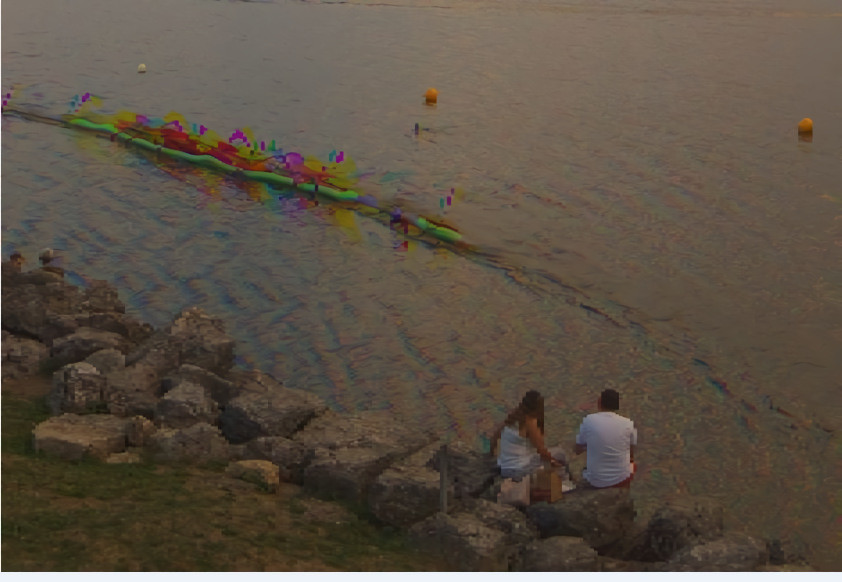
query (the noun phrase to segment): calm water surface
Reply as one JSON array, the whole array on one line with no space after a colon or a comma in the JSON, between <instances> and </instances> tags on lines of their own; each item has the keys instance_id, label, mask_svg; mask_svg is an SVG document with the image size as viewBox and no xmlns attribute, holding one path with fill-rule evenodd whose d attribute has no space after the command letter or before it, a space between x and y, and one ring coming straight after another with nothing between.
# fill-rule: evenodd
<instances>
[{"instance_id":1,"label":"calm water surface","mask_svg":"<svg viewBox=\"0 0 842 582\"><path fill-rule=\"evenodd\" d=\"M7 0L3 3L2 90L16 86L14 105L52 115L66 113L71 96L89 91L102 99L102 112L129 110L157 117L174 110L223 134L244 126L290 150L327 158L332 149L346 151L362 173L357 190L455 225L479 251L467 254L401 237L378 222L353 211L152 158L87 134L4 116L2 126L2 251L21 250L33 262L41 246L60 248L68 271L115 282L132 312L160 327L184 307L198 305L224 320L245 365L258 367L325 398L338 410L393 408L397 416L475 443L529 387L547 394L549 439L569 442L601 389L614 385L639 429L641 473L632 489L643 515L666 496L683 492L716 496L729 508L729 526L782 537L811 555L819 567L842 569L842 421L842 15L838 1L750 0L505 1L407 0L338 3L115 0ZM807 115L816 122L813 142L798 142L794 126ZM441 91L436 108L421 103L427 86ZM441 205L453 188L452 206Z\"/></svg>"}]
</instances>

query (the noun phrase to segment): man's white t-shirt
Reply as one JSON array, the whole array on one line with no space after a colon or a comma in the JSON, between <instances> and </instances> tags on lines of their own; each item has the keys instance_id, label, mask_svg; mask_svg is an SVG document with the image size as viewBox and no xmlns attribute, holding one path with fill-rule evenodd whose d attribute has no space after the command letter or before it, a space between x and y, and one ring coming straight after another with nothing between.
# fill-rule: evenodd
<instances>
[{"instance_id":1,"label":"man's white t-shirt","mask_svg":"<svg viewBox=\"0 0 842 582\"><path fill-rule=\"evenodd\" d=\"M583 475L594 487L609 487L617 484L628 478L633 473L630 458L630 445L637 445L637 432L631 420L612 412L604 411L588 415L583 421L576 437L576 444L587 445L587 465Z\"/></svg>"}]
</instances>

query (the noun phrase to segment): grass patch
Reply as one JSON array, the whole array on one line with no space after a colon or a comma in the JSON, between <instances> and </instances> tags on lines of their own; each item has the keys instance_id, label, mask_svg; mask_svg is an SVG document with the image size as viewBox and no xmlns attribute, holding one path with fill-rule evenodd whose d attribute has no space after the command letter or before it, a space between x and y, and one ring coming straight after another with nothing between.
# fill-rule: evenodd
<instances>
[{"instance_id":1,"label":"grass patch","mask_svg":"<svg viewBox=\"0 0 842 582\"><path fill-rule=\"evenodd\" d=\"M110 465L90 459L71 463L32 451L32 428L50 416L42 397L29 398L3 392L2 411L2 562L7 571L273 571L286 570L395 571L427 571L445 568L435 556L422 555L410 547L404 535L377 527L363 515L349 514L347 508L321 501L324 516L307 508L315 501L303 495L298 487L284 483L277 494L264 493L258 487L226 476L223 466L199 467L159 466L150 463ZM342 511L351 517L338 522L329 516Z\"/></svg>"}]
</instances>

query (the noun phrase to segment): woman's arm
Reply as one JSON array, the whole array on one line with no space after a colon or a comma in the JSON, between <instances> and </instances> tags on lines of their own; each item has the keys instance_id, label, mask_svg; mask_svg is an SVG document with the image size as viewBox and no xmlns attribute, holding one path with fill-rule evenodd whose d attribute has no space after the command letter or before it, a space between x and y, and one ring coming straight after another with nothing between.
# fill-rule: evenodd
<instances>
[{"instance_id":1,"label":"woman's arm","mask_svg":"<svg viewBox=\"0 0 842 582\"><path fill-rule=\"evenodd\" d=\"M497 428L494 432L491 437L490 444L490 451L492 455L496 455L497 453L499 441L501 437L502 432L505 426L505 422L502 422Z\"/></svg>"},{"instance_id":2,"label":"woman's arm","mask_svg":"<svg viewBox=\"0 0 842 582\"><path fill-rule=\"evenodd\" d=\"M558 464L544 444L543 436L537 425L537 420L534 418L527 417L526 422L526 430L527 436L532 444L534 445L542 459L553 464Z\"/></svg>"}]
</instances>

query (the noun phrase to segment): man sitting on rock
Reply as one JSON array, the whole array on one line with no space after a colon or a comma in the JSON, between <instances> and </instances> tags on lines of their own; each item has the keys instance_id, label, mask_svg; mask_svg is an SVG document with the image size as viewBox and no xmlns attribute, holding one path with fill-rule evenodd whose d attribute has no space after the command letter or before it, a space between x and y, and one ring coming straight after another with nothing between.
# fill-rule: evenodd
<instances>
[{"instance_id":1,"label":"man sitting on rock","mask_svg":"<svg viewBox=\"0 0 842 582\"><path fill-rule=\"evenodd\" d=\"M576 437L575 455L587 451L587 461L583 476L587 485L594 488L629 487L635 470L634 457L634 450L637 443L637 432L632 421L616 413L619 408L619 393L612 389L606 389L601 394L597 402L598 412L587 416L583 421Z\"/></svg>"}]
</instances>

